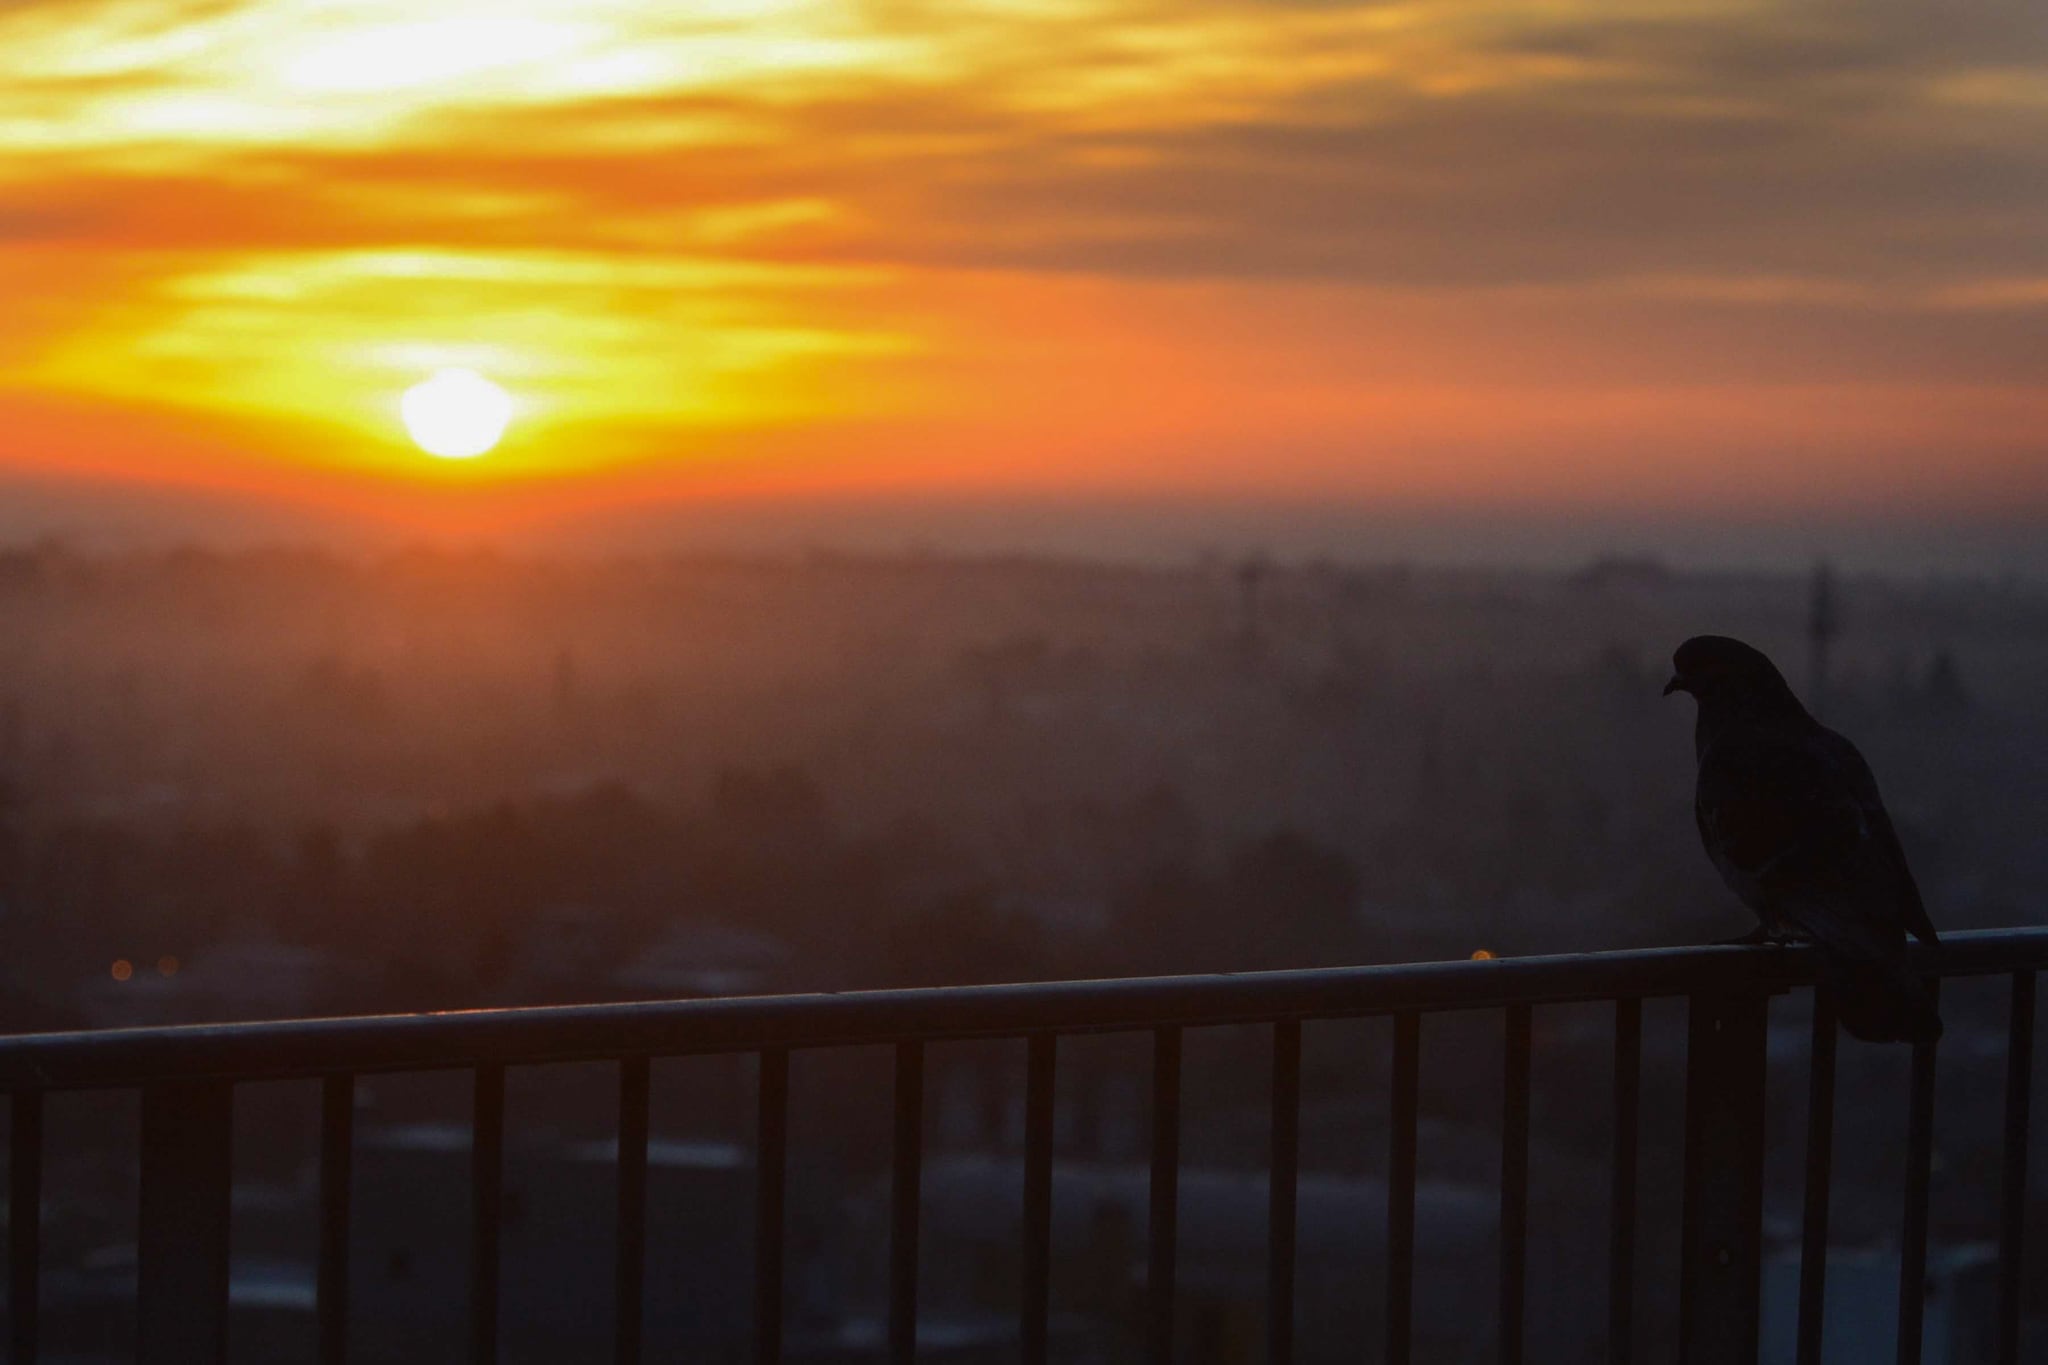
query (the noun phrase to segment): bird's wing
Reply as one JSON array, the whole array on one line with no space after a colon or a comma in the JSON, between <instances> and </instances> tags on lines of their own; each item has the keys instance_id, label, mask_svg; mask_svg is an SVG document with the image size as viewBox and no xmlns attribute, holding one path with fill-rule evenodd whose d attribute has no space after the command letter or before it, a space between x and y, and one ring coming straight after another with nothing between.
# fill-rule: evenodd
<instances>
[{"instance_id":1,"label":"bird's wing","mask_svg":"<svg viewBox=\"0 0 2048 1365\"><path fill-rule=\"evenodd\" d=\"M1899 895L1902 926L1926 944L1939 941L1900 841L1869 766L1850 740L1830 730L1820 729L1818 739L1833 764L1848 777L1854 796L1871 828L1879 856L1890 868Z\"/></svg>"},{"instance_id":2,"label":"bird's wing","mask_svg":"<svg viewBox=\"0 0 2048 1365\"><path fill-rule=\"evenodd\" d=\"M1852 765L1813 728L1753 725L1731 728L1702 756L1696 813L1709 851L1729 881L1752 907L1849 956L1864 959L1888 958L1899 952L1917 891L1859 792L1860 757Z\"/></svg>"}]
</instances>

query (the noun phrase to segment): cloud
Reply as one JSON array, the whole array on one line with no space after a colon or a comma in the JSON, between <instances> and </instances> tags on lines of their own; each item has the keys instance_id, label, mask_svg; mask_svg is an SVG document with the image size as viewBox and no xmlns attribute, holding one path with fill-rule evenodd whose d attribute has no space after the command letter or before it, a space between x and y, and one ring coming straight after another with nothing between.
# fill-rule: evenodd
<instances>
[{"instance_id":1,"label":"cloud","mask_svg":"<svg viewBox=\"0 0 2048 1365\"><path fill-rule=\"evenodd\" d=\"M878 415L945 450L960 414L1037 404L1103 443L1147 428L1142 395L1200 384L1278 422L1335 422L1302 449L1396 431L1395 404L1333 405L1321 397L1361 371L1432 391L1547 382L1562 413L1580 392L1664 393L1674 413L1720 413L1728 442L1752 439L1723 407L1686 397L1704 386L2017 385L2046 379L2038 329L2048 281L2048 28L2023 4L1902 0L947 0L712 0L680 8L618 0L204 0L49 0L0 7L0 379L58 392L382 431L384 396L412 366L485 355L597 451L618 431L639 451L716 424L840 432ZM1596 441L1603 410L1585 396L1587 420L1556 425ZM1100 370L1100 391L1058 361L1078 354Z\"/></svg>"},{"instance_id":2,"label":"cloud","mask_svg":"<svg viewBox=\"0 0 2048 1365\"><path fill-rule=\"evenodd\" d=\"M1318 277L1402 285L1530 283L1658 272L1811 275L1880 285L2048 269L2048 29L2006 5L1652 3L1586 6L1480 3L1156 6L1144 3L693 7L687 20L633 4L440 6L431 20L370 0L314 12L292 1L184 6L163 2L25 8L0 23L23 31L1 64L0 143L43 148L47 179L83 208L48 225L78 235L146 235L140 195L200 206L171 216L168 231L249 243L388 241L408 223L426 237L525 233L530 245L656 242L681 214L775 202L818 206L798 241L840 259L1145 275Z\"/></svg>"}]
</instances>

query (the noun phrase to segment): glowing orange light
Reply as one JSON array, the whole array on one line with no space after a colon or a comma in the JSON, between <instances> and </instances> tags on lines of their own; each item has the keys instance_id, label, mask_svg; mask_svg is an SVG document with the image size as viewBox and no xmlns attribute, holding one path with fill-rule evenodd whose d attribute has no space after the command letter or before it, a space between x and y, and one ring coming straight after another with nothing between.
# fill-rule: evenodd
<instances>
[{"instance_id":1,"label":"glowing orange light","mask_svg":"<svg viewBox=\"0 0 2048 1365\"><path fill-rule=\"evenodd\" d=\"M1471 955L1471 959L1477 961L1487 961L1495 959L1495 954L1488 950L1482 949L1474 951Z\"/></svg>"},{"instance_id":2,"label":"glowing orange light","mask_svg":"<svg viewBox=\"0 0 2048 1365\"><path fill-rule=\"evenodd\" d=\"M157 970L160 976L167 978L175 976L181 968L180 960L174 955L167 955L160 958L157 964Z\"/></svg>"},{"instance_id":3,"label":"glowing orange light","mask_svg":"<svg viewBox=\"0 0 2048 1365\"><path fill-rule=\"evenodd\" d=\"M126 982L132 977L134 970L132 963L126 959L118 959L113 962L110 970L113 979L118 982Z\"/></svg>"}]
</instances>

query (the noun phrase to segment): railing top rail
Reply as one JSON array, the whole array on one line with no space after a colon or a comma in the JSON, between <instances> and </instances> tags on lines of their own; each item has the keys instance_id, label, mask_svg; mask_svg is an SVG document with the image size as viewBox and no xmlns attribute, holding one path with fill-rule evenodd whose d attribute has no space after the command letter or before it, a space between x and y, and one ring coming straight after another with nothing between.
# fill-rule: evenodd
<instances>
[{"instance_id":1,"label":"railing top rail","mask_svg":"<svg viewBox=\"0 0 2048 1365\"><path fill-rule=\"evenodd\" d=\"M1717 945L1499 959L1265 972L579 1005L0 1036L0 1091L120 1087L203 1078L250 1080L465 1067L487 1062L522 1064L1011 1036L1040 1032L1100 1032L1257 1022L1285 1018L1332 1018L1705 993L1773 993L1814 981L1814 955L1808 948ZM1916 967L1946 977L2048 968L2048 928L1952 932L1938 949L1915 949Z\"/></svg>"}]
</instances>

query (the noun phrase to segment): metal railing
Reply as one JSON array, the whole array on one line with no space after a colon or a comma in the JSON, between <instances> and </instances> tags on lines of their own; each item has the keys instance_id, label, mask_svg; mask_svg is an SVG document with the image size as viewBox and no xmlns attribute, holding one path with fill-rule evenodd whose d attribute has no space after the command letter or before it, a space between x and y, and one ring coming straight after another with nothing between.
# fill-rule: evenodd
<instances>
[{"instance_id":1,"label":"metal railing","mask_svg":"<svg viewBox=\"0 0 2048 1365\"><path fill-rule=\"evenodd\" d=\"M1760 1321L1767 1004L1771 996L1814 982L1808 949L1719 946L1360 968L563 1007L14 1036L0 1040L0 1087L12 1096L8 1297L12 1365L37 1360L44 1095L65 1090L136 1089L142 1094L137 1324L143 1365L224 1361L227 1335L233 1090L238 1082L321 1079L317 1336L321 1365L346 1360L354 1085L362 1074L457 1069L472 1072L469 1358L478 1365L497 1362L506 1067L606 1060L619 1066L614 1353L622 1365L641 1360L651 1058L753 1052L758 1058L753 1356L765 1365L782 1359L789 1060L791 1050L889 1044L895 1052L886 1353L898 1365L916 1358L925 1047L938 1041L1020 1038L1027 1044L1020 1340L1025 1365L1047 1361L1055 1082L1060 1038L1084 1033L1150 1032L1152 1040L1147 1352L1154 1365L1173 1361L1183 1029L1197 1026L1270 1024L1272 1061L1267 1340L1269 1365L1293 1361L1303 1021L1391 1016L1385 1360L1400 1365L1413 1351L1420 1016L1433 1012L1501 1009L1505 1031L1498 1274L1498 1360L1524 1360L1533 1008L1570 1002L1614 1002L1608 1359L1633 1358L1643 1000L1681 996L1688 1004L1678 1355L1689 1365L1755 1361ZM2010 976L1996 1331L2000 1361L2017 1365L2035 973L2048 963L2048 929L1957 933L1915 960L1927 977ZM1819 1362L1833 1142L1835 1022L1817 1005L1812 1026L1797 1359ZM1897 1359L1920 1360L1936 1046L1913 1050Z\"/></svg>"}]
</instances>

